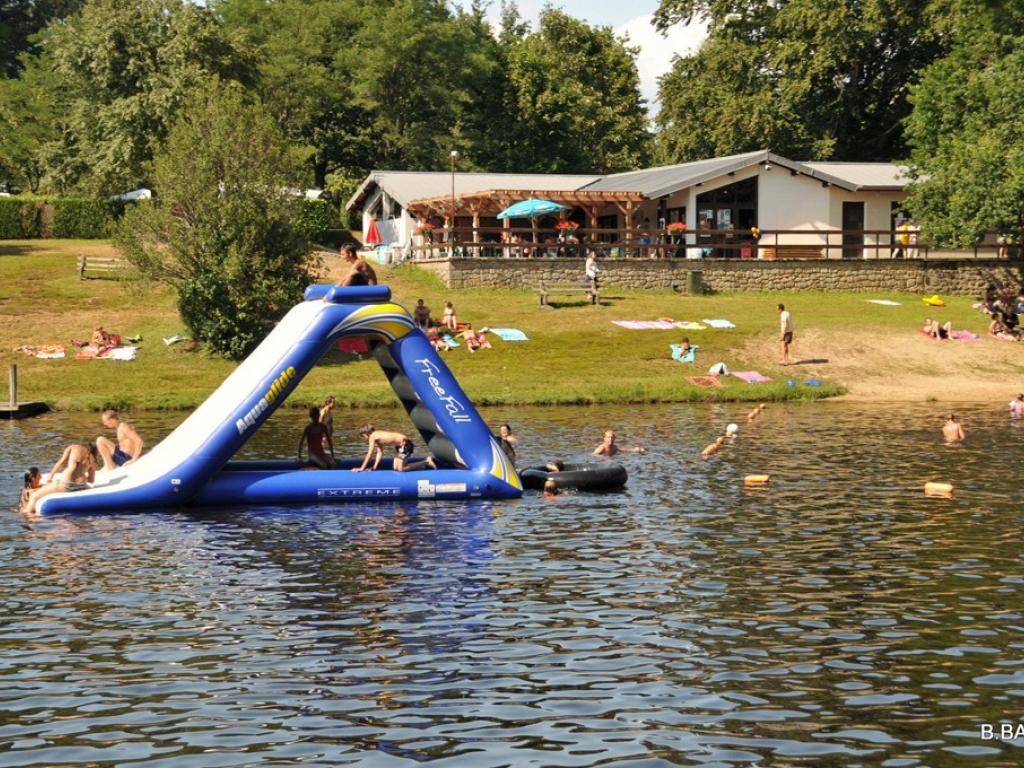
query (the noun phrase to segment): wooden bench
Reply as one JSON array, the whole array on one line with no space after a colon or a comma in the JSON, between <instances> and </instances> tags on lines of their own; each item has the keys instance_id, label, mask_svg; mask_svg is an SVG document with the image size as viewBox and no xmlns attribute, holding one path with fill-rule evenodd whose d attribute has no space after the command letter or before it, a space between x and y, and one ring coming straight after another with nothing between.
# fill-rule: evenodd
<instances>
[{"instance_id":1,"label":"wooden bench","mask_svg":"<svg viewBox=\"0 0 1024 768\"><path fill-rule=\"evenodd\" d=\"M578 284L546 284L541 282L536 291L539 298L539 306L543 308L551 308L548 299L549 295L585 295L589 297L592 305L598 304L600 292L597 288L584 287Z\"/></svg>"},{"instance_id":2,"label":"wooden bench","mask_svg":"<svg viewBox=\"0 0 1024 768\"><path fill-rule=\"evenodd\" d=\"M778 246L773 248L765 248L761 250L761 259L766 260L797 259L820 259L825 258L824 249L820 247L804 246Z\"/></svg>"},{"instance_id":3,"label":"wooden bench","mask_svg":"<svg viewBox=\"0 0 1024 768\"><path fill-rule=\"evenodd\" d=\"M92 273L92 277L118 277L118 273L123 272L127 265L123 259L115 257L106 257L79 255L78 260L78 269L81 280L87 279L87 273Z\"/></svg>"}]
</instances>

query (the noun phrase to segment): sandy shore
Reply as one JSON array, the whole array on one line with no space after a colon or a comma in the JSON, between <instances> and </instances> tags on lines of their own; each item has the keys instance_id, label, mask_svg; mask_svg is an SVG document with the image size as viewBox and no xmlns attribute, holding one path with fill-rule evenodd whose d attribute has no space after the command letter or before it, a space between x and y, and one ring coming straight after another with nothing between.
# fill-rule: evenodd
<instances>
[{"instance_id":1,"label":"sandy shore","mask_svg":"<svg viewBox=\"0 0 1024 768\"><path fill-rule=\"evenodd\" d=\"M793 349L796 364L790 369L798 376L818 376L842 384L849 392L840 399L865 402L1007 402L1016 394L1024 391L1024 343L1003 342L984 338L978 341L934 341L916 332L873 332L870 336L852 331L809 331L797 336ZM777 365L778 349L776 344L767 341L754 344L747 351L770 365Z\"/></svg>"}]
</instances>

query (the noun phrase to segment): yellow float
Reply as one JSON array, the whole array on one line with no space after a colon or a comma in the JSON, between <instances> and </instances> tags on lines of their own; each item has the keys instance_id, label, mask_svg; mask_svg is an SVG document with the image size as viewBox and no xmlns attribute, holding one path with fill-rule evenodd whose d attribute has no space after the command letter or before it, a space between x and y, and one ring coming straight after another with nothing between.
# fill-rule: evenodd
<instances>
[{"instance_id":1,"label":"yellow float","mask_svg":"<svg viewBox=\"0 0 1024 768\"><path fill-rule=\"evenodd\" d=\"M939 482L926 482L924 485L924 493L928 496L936 496L951 497L955 490L953 485L949 483Z\"/></svg>"},{"instance_id":2,"label":"yellow float","mask_svg":"<svg viewBox=\"0 0 1024 768\"><path fill-rule=\"evenodd\" d=\"M770 475L766 474L757 474L753 475L748 475L744 477L743 483L745 487L760 487L767 486L770 481Z\"/></svg>"}]
</instances>

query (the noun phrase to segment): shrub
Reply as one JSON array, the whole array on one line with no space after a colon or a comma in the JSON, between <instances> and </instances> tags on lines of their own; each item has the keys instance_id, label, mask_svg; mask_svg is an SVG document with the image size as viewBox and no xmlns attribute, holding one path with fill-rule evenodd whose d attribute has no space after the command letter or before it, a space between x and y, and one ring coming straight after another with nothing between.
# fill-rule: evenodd
<instances>
[{"instance_id":1,"label":"shrub","mask_svg":"<svg viewBox=\"0 0 1024 768\"><path fill-rule=\"evenodd\" d=\"M95 239L107 237L111 234L114 222L113 207L107 200L77 197L55 197L48 201L53 210L52 237L63 238Z\"/></svg>"},{"instance_id":2,"label":"shrub","mask_svg":"<svg viewBox=\"0 0 1024 768\"><path fill-rule=\"evenodd\" d=\"M8 197L0 198L0 239L17 239L22 238L20 222L20 208L23 203L16 198Z\"/></svg>"},{"instance_id":3,"label":"shrub","mask_svg":"<svg viewBox=\"0 0 1024 768\"><path fill-rule=\"evenodd\" d=\"M23 239L40 237L42 202L32 198L16 197L0 198L0 239Z\"/></svg>"},{"instance_id":4,"label":"shrub","mask_svg":"<svg viewBox=\"0 0 1024 768\"><path fill-rule=\"evenodd\" d=\"M129 208L117 233L124 254L144 277L172 285L177 290L179 311L190 332L212 351L238 360L251 352L291 306L300 301L309 278L309 242L295 224L299 202L289 191L302 182L302 158L293 150L272 119L238 87L213 81L185 106L153 162L153 182L160 195L154 204Z\"/></svg>"},{"instance_id":5,"label":"shrub","mask_svg":"<svg viewBox=\"0 0 1024 768\"><path fill-rule=\"evenodd\" d=\"M327 230L334 229L338 220L337 213L332 204L324 200L314 200L302 199L298 205L295 217L294 226L308 238L312 240L319 240Z\"/></svg>"}]
</instances>

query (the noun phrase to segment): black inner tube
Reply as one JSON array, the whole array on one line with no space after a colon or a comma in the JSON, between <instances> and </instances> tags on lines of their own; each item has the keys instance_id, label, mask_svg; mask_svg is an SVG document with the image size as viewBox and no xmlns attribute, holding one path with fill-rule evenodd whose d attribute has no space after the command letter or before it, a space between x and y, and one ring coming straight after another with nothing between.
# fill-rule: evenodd
<instances>
[{"instance_id":1,"label":"black inner tube","mask_svg":"<svg viewBox=\"0 0 1024 768\"><path fill-rule=\"evenodd\" d=\"M548 479L552 479L558 489L575 489L583 491L597 491L618 490L625 486L628 478L627 470L621 465L613 463L566 465L562 471L549 472L545 466L530 467L519 472L525 488L541 490Z\"/></svg>"}]
</instances>

